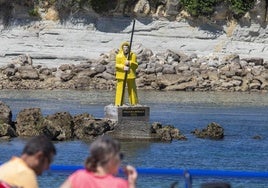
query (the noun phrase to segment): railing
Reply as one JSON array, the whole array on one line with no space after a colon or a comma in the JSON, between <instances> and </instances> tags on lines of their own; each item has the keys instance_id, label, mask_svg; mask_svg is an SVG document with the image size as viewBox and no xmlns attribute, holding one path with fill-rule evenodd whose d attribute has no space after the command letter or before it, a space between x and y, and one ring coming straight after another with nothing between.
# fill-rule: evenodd
<instances>
[{"instance_id":1,"label":"railing","mask_svg":"<svg viewBox=\"0 0 268 188\"><path fill-rule=\"evenodd\" d=\"M221 177L240 178L246 178L263 179L267 179L268 181L268 172L263 172L243 171L222 170L211 170L191 169L186 169L188 170L180 169L172 169L152 168L137 168L138 175L139 174L162 175L166 175L179 176L184 177L185 184L185 188L191 188L192 186L192 179L194 176L201 177ZM52 165L50 169L52 171L74 171L83 168L82 166L70 166ZM122 171L120 168L120 173L122 173Z\"/></svg>"}]
</instances>

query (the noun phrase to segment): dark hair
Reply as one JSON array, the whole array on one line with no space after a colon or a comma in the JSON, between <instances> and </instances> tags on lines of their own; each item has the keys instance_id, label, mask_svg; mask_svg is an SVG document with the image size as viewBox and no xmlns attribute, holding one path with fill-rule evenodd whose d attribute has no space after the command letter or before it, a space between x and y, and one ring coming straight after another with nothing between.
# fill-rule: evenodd
<instances>
[{"instance_id":1,"label":"dark hair","mask_svg":"<svg viewBox=\"0 0 268 188\"><path fill-rule=\"evenodd\" d=\"M45 156L49 157L51 154L52 152L55 156L56 154L56 150L54 144L44 135L40 135L35 137L34 137L29 140L26 144L22 152L22 154L33 155L40 151L42 151L43 152Z\"/></svg>"},{"instance_id":2,"label":"dark hair","mask_svg":"<svg viewBox=\"0 0 268 188\"><path fill-rule=\"evenodd\" d=\"M99 166L103 166L108 163L111 158L116 155L120 154L120 143L116 140L106 135L99 137L90 145L90 156L86 159L85 166L85 167L87 170L95 172L98 165Z\"/></svg>"}]
</instances>

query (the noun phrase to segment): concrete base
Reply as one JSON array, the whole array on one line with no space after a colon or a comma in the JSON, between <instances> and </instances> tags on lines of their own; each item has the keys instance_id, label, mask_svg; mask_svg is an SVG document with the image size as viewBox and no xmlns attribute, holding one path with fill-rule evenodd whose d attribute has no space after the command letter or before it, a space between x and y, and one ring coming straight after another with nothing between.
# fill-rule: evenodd
<instances>
[{"instance_id":1,"label":"concrete base","mask_svg":"<svg viewBox=\"0 0 268 188\"><path fill-rule=\"evenodd\" d=\"M149 121L150 109L148 106L141 105L133 106L126 106L128 105L121 106L107 105L109 106L105 106L105 118L115 121L115 126L114 131L107 133L119 139L154 139L151 134Z\"/></svg>"}]
</instances>

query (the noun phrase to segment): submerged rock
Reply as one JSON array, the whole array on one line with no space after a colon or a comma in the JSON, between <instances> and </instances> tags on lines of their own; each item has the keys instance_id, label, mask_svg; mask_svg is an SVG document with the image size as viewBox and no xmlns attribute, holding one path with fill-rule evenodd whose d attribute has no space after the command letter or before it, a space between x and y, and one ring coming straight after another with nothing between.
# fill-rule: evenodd
<instances>
[{"instance_id":1,"label":"submerged rock","mask_svg":"<svg viewBox=\"0 0 268 188\"><path fill-rule=\"evenodd\" d=\"M251 138L258 140L261 140L262 138L263 137L259 135L255 135Z\"/></svg>"}]
</instances>

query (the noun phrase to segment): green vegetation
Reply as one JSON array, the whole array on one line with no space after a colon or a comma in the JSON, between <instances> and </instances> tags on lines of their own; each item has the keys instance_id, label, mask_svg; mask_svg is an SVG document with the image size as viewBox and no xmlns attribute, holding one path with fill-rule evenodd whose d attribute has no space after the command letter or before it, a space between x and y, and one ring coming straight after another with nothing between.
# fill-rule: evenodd
<instances>
[{"instance_id":1,"label":"green vegetation","mask_svg":"<svg viewBox=\"0 0 268 188\"><path fill-rule=\"evenodd\" d=\"M214 11L214 7L219 3L223 1L221 0L181 0L182 5L184 6L187 12L193 16L201 16L199 15L206 16L210 16Z\"/></svg>"},{"instance_id":2,"label":"green vegetation","mask_svg":"<svg viewBox=\"0 0 268 188\"><path fill-rule=\"evenodd\" d=\"M232 13L234 18L239 18L243 16L246 12L253 8L254 4L255 4L255 0L179 0L182 5L187 12L191 15L195 17L202 16L207 16L207 17L211 16L214 12L215 6L221 3L226 3L229 9Z\"/></svg>"},{"instance_id":3,"label":"green vegetation","mask_svg":"<svg viewBox=\"0 0 268 188\"><path fill-rule=\"evenodd\" d=\"M91 0L91 1L90 3L94 11L97 11L95 12L100 13L105 12L109 10L109 7L107 7L109 0Z\"/></svg>"},{"instance_id":4,"label":"green vegetation","mask_svg":"<svg viewBox=\"0 0 268 188\"><path fill-rule=\"evenodd\" d=\"M251 9L252 9L255 3L255 0L225 0L228 2L229 8L232 11L234 18L239 18L241 17L247 12Z\"/></svg>"},{"instance_id":5,"label":"green vegetation","mask_svg":"<svg viewBox=\"0 0 268 188\"><path fill-rule=\"evenodd\" d=\"M29 15L34 16L39 16L37 7L48 8L51 6L55 6L58 11L66 14L62 14L63 17L71 13L78 12L82 10L87 10L90 6L96 12L100 14L105 14L112 10L117 6L118 0L12 0L14 1L6 0L1 0L2 7L5 4L12 6L15 4L17 4L29 7ZM215 11L215 7L223 2L227 7L231 17L238 19L242 17L245 13L252 9L256 1L257 0L178 0L181 8L182 9L188 12L191 16L196 17L201 16L210 17ZM156 7L160 4L164 4L162 0L149 0L151 7ZM125 3L129 4L134 2L136 0L121 0L120 2L124 4Z\"/></svg>"},{"instance_id":6,"label":"green vegetation","mask_svg":"<svg viewBox=\"0 0 268 188\"><path fill-rule=\"evenodd\" d=\"M89 6L90 0L55 0L55 4L58 9L58 10L65 9L71 10L71 12L83 9L84 6Z\"/></svg>"},{"instance_id":7,"label":"green vegetation","mask_svg":"<svg viewBox=\"0 0 268 188\"><path fill-rule=\"evenodd\" d=\"M30 16L37 17L39 17L38 9L39 8L35 7L32 9L28 11L30 12L28 12Z\"/></svg>"},{"instance_id":8,"label":"green vegetation","mask_svg":"<svg viewBox=\"0 0 268 188\"><path fill-rule=\"evenodd\" d=\"M93 10L97 12L98 13L104 13L109 11L110 10L114 9L117 3L117 0L91 0L90 3L91 6Z\"/></svg>"}]
</instances>

